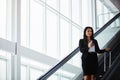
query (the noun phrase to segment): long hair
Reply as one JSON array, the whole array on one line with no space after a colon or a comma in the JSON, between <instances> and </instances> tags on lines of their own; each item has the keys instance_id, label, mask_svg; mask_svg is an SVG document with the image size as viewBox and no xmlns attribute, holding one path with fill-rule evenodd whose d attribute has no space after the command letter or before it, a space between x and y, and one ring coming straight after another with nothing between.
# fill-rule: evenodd
<instances>
[{"instance_id":1,"label":"long hair","mask_svg":"<svg viewBox=\"0 0 120 80\"><path fill-rule=\"evenodd\" d=\"M92 30L92 34L90 38L92 41L94 39L93 32L94 34L93 28L88 26L84 29L84 33L83 38L86 42L87 40L86 31L87 29L91 29Z\"/></svg>"}]
</instances>

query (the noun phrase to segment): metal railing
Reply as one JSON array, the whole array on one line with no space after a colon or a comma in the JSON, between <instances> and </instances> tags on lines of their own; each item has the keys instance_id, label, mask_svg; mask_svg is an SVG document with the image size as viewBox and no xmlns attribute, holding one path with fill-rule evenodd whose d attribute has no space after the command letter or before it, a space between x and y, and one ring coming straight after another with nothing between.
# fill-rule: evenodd
<instances>
[{"instance_id":1,"label":"metal railing","mask_svg":"<svg viewBox=\"0 0 120 80\"><path fill-rule=\"evenodd\" d=\"M108 52L105 52L104 55L104 72L108 71L107 70L107 67L106 62L107 62L106 58L107 58L106 54L108 54ZM109 68L111 67L111 50L109 53Z\"/></svg>"},{"instance_id":2,"label":"metal railing","mask_svg":"<svg viewBox=\"0 0 120 80\"><path fill-rule=\"evenodd\" d=\"M116 68L120 68L118 67L120 64L119 60L120 62L120 54L119 54L113 63L111 67L106 73L101 80L110 80L110 78L112 78L113 74L114 76L114 72L118 69Z\"/></svg>"}]
</instances>

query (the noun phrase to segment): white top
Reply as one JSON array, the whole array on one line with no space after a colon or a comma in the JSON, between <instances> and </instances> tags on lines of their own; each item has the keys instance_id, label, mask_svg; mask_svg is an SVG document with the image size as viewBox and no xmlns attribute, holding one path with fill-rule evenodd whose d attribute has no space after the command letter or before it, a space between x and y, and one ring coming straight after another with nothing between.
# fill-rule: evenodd
<instances>
[{"instance_id":1,"label":"white top","mask_svg":"<svg viewBox=\"0 0 120 80\"><path fill-rule=\"evenodd\" d=\"M94 45L90 48L89 48L88 52L95 52L95 45ZM87 44L89 45L93 44L92 40Z\"/></svg>"},{"instance_id":2,"label":"white top","mask_svg":"<svg viewBox=\"0 0 120 80\"><path fill-rule=\"evenodd\" d=\"M89 48L88 52L95 52L95 45L93 46L90 48Z\"/></svg>"}]
</instances>

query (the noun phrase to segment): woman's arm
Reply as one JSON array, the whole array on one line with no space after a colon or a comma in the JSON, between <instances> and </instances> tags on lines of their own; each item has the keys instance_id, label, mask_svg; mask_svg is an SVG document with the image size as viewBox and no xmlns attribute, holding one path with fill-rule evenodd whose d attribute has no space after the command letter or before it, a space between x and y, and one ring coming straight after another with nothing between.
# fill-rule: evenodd
<instances>
[{"instance_id":1,"label":"woman's arm","mask_svg":"<svg viewBox=\"0 0 120 80\"><path fill-rule=\"evenodd\" d=\"M84 40L82 39L80 39L79 44L79 48L82 53L87 53L89 48L87 48L89 47L84 44Z\"/></svg>"},{"instance_id":2,"label":"woman's arm","mask_svg":"<svg viewBox=\"0 0 120 80\"><path fill-rule=\"evenodd\" d=\"M100 48L99 48L97 40L95 40L94 44L95 42L95 49L97 53L104 53L105 51L105 49L100 50Z\"/></svg>"}]
</instances>

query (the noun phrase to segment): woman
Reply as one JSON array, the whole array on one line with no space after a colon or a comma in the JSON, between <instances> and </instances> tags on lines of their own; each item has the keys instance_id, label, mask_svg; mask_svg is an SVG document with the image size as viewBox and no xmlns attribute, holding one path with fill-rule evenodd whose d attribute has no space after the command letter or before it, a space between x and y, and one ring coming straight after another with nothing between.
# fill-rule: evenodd
<instances>
[{"instance_id":1,"label":"woman","mask_svg":"<svg viewBox=\"0 0 120 80\"><path fill-rule=\"evenodd\" d=\"M109 51L110 49L111 48L106 48L102 50L100 50L98 44L97 40L94 39L93 35L93 31L92 27L86 27L84 30L84 36L83 37L85 38L81 39L80 39L79 43L79 47L82 54L82 65L84 77L84 80L95 80L95 74L97 73L98 67L98 60L97 53L104 53L105 51Z\"/></svg>"}]
</instances>

